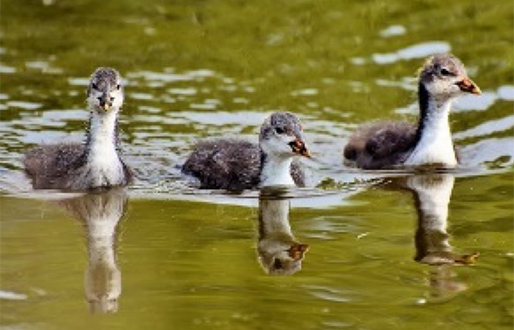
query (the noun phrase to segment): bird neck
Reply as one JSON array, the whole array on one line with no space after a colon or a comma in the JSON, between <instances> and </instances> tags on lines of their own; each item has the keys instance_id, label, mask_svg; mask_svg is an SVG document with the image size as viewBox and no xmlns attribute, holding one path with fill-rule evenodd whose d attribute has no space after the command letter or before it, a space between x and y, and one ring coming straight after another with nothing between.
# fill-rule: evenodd
<instances>
[{"instance_id":1,"label":"bird neck","mask_svg":"<svg viewBox=\"0 0 514 330\"><path fill-rule=\"evenodd\" d=\"M114 160L119 160L118 153L118 109L111 109L108 113L101 115L92 109L89 125L85 150L87 161L91 163L100 162L104 163Z\"/></svg>"},{"instance_id":2,"label":"bird neck","mask_svg":"<svg viewBox=\"0 0 514 330\"><path fill-rule=\"evenodd\" d=\"M420 82L419 87L419 96L420 116L415 141L415 145L413 151L407 160L406 164L416 165L434 163L442 164L446 166L456 166L457 162L452 140L449 122L449 116L452 100L451 98L439 99L430 94L424 85Z\"/></svg>"},{"instance_id":3,"label":"bird neck","mask_svg":"<svg viewBox=\"0 0 514 330\"><path fill-rule=\"evenodd\" d=\"M291 165L292 161L292 157L271 157L261 150L261 164L260 183L261 187L277 185L294 185L294 182L290 172Z\"/></svg>"}]
</instances>

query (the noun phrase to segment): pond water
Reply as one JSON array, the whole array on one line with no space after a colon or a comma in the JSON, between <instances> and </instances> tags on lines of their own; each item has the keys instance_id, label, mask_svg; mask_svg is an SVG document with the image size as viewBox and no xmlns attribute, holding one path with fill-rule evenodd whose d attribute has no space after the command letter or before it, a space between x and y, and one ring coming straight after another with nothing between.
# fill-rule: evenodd
<instances>
[{"instance_id":1,"label":"pond water","mask_svg":"<svg viewBox=\"0 0 514 330\"><path fill-rule=\"evenodd\" d=\"M436 0L402 1L170 1L7 0L2 2L0 62L1 92L0 194L1 208L0 325L6 329L265 329L427 329L512 329L513 322L513 236L514 102L513 2L491 0L452 2ZM449 51L461 58L484 94L460 98L454 105L450 125L464 165L447 173L367 172L343 167L342 148L353 130L361 123L379 118L417 120L416 71L430 54ZM98 66L117 67L126 80L126 101L120 120L125 159L135 170L138 179L130 189L87 195L32 190L21 163L23 152L32 145L61 141L83 141L86 124L85 89L90 74ZM313 157L303 163L309 170L309 188L228 194L193 189L178 170L194 143L202 138L231 135L256 140L259 125L269 113L279 110L290 110L301 116Z\"/></svg>"}]
</instances>

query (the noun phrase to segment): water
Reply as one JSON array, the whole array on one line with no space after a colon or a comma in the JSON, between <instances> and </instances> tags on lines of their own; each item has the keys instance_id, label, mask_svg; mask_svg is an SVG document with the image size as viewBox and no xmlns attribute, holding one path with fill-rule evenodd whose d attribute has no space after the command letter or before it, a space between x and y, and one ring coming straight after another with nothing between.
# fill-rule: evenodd
<instances>
[{"instance_id":1,"label":"water","mask_svg":"<svg viewBox=\"0 0 514 330\"><path fill-rule=\"evenodd\" d=\"M0 65L0 114L2 121L0 152L1 224L0 323L5 329L169 329L262 329L426 329L511 329L513 324L513 165L514 161L512 3L493 1L450 2L431 0L419 2L387 1L344 3L336 1L275 2L199 1L178 2L112 1L103 3L81 0L70 2L47 0L38 3L13 0L2 2ZM416 120L415 74L425 57L437 51L451 51L463 60L470 75L485 93L478 97L463 97L454 105L451 122L455 140L461 152L464 166L458 170L430 175L395 172L364 172L343 167L341 151L351 132L361 123L378 118ZM126 79L126 102L121 118L124 155L139 177L130 189L95 195L33 192L20 163L24 149L43 142L83 140L85 126L84 93L89 74L98 66L116 66ZM177 169L199 138L231 134L255 140L259 125L267 114L277 110L290 110L301 116L314 159L304 162L310 172L310 188L286 191L252 192L234 195L192 189Z\"/></svg>"}]
</instances>

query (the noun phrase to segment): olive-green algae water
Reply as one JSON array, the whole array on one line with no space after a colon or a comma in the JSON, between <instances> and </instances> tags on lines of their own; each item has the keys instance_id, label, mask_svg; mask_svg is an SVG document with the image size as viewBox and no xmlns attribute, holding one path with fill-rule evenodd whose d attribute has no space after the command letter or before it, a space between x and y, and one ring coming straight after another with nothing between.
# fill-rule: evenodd
<instances>
[{"instance_id":1,"label":"olive-green algae water","mask_svg":"<svg viewBox=\"0 0 514 330\"><path fill-rule=\"evenodd\" d=\"M514 94L513 3L508 1L203 1L44 1L5 0L1 4L0 85L1 140L0 145L0 248L0 325L7 329L206 329L410 329L511 329L513 325L513 230ZM416 73L426 57L436 52L452 52L462 60L484 94L462 97L453 106L450 125L463 162L459 169L445 173L365 172L343 166L341 150L351 133L361 123L379 118L416 121ZM98 65L118 68L126 82L126 101L120 120L124 157L137 173L136 183L128 189L88 195L32 191L21 164L23 152L34 144L83 140L88 114L85 108L85 89L89 75ZM267 114L277 110L290 110L301 116L313 158L303 161L309 172L309 189L235 194L195 190L179 169L193 144L201 138L233 135L255 140L259 126Z\"/></svg>"}]
</instances>

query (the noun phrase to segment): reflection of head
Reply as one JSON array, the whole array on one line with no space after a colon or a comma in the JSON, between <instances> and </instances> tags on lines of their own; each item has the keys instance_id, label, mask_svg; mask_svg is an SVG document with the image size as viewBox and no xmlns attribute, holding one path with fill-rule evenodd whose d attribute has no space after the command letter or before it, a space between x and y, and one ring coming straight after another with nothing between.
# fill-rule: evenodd
<instances>
[{"instance_id":1,"label":"reflection of head","mask_svg":"<svg viewBox=\"0 0 514 330\"><path fill-rule=\"evenodd\" d=\"M289 210L290 202L286 199L272 199L277 197L267 196L263 198L264 194L261 192L261 198L259 202L259 234L257 250L259 256L258 260L263 268L268 274L279 275L290 275L295 273L301 269L303 259L310 246L297 242L292 233L289 222Z\"/></svg>"},{"instance_id":2,"label":"reflection of head","mask_svg":"<svg viewBox=\"0 0 514 330\"><path fill-rule=\"evenodd\" d=\"M292 243L292 245L286 244L282 244L278 242L272 242L260 241L258 249L259 257L259 261L264 270L269 274L276 275L292 275L301 269L303 258L309 247L307 244Z\"/></svg>"},{"instance_id":3,"label":"reflection of head","mask_svg":"<svg viewBox=\"0 0 514 330\"><path fill-rule=\"evenodd\" d=\"M115 313L118 308L118 299L121 293L121 273L116 263L115 243L117 226L124 213L127 199L125 189L116 189L107 192L86 194L80 197L63 201L60 203L77 218L83 222L86 230L89 260L84 279L85 294L90 306L91 313Z\"/></svg>"},{"instance_id":4,"label":"reflection of head","mask_svg":"<svg viewBox=\"0 0 514 330\"><path fill-rule=\"evenodd\" d=\"M460 281L451 267L445 265L443 266L433 267L429 272L428 277L430 288L430 296L435 299L440 298L446 298L451 295L464 291L468 289L468 285Z\"/></svg>"},{"instance_id":5,"label":"reflection of head","mask_svg":"<svg viewBox=\"0 0 514 330\"><path fill-rule=\"evenodd\" d=\"M118 299L121 293L121 273L118 268L110 268L100 264L95 268L88 268L85 273L85 293L90 306L90 313L97 314L116 313L118 310Z\"/></svg>"}]
</instances>

